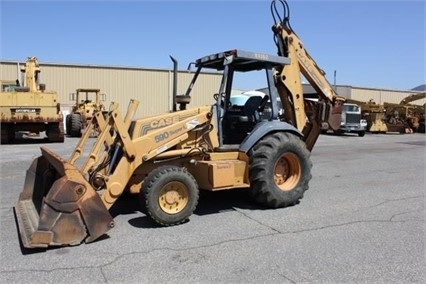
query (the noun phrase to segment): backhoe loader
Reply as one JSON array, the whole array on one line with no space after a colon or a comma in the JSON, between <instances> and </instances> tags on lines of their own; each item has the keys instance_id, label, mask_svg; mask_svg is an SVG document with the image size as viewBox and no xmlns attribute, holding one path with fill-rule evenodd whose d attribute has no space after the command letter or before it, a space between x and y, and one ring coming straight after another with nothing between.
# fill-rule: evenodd
<instances>
[{"instance_id":1,"label":"backhoe loader","mask_svg":"<svg viewBox=\"0 0 426 284\"><path fill-rule=\"evenodd\" d=\"M173 94L174 111L162 115L134 120L133 116L139 103L136 99L130 101L126 115L122 116L116 103L112 102L106 116L97 111L68 160L62 158L45 147L41 148L42 155L34 160L27 171L24 188L15 206L15 210L22 244L27 248L76 245L93 242L115 226L109 210L124 192L134 193L139 199L144 212L155 222L163 226L179 225L189 218L197 206L200 189L214 191L240 188L248 190L255 201L268 208L278 208L298 204L308 187L311 176L311 166L310 153L320 133L321 122L326 121L334 130L340 127L341 107L345 99L337 95L326 79L325 74L308 54L301 41L289 25L288 4L280 0L285 16L280 18L275 0L270 4L275 23L272 28L278 50L277 56L234 49L205 56L195 61L196 70L187 90L184 95ZM230 98L234 75L239 72L248 72L254 70L264 70L270 95L250 97L243 106L235 106L230 103ZM188 108L191 98L191 91L201 71L207 69L221 71L223 77L217 93L212 95L215 101L211 106ZM305 101L301 81L301 74L315 87L319 95L319 102ZM98 127L101 131L88 154L84 154L89 135L94 127ZM267 117L260 114L268 101L270 106ZM284 113L277 106L280 99Z\"/></svg>"}]
</instances>

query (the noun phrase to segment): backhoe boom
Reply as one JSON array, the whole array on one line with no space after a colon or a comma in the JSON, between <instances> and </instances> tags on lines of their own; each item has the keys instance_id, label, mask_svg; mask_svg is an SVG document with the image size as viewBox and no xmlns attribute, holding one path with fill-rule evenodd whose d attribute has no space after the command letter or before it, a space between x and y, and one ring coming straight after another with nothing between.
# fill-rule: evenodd
<instances>
[{"instance_id":1,"label":"backhoe boom","mask_svg":"<svg viewBox=\"0 0 426 284\"><path fill-rule=\"evenodd\" d=\"M275 0L271 4L271 10L276 24L272 27L279 55L287 57L291 59L291 64L283 66L278 75L277 86L285 112L285 119L304 133L308 148L312 149L320 131L321 122L327 122L332 129L336 130L340 128L341 114L341 106L345 102L345 98L337 94L325 76L325 72L319 68L317 64L307 52L302 42L297 35L292 29L289 22L289 9L287 3L281 0L279 2L283 5L284 11L284 16L282 19L278 14ZM305 77L318 94L318 104L305 103L302 86L302 81L301 74ZM305 106L308 108L306 111Z\"/></svg>"}]
</instances>

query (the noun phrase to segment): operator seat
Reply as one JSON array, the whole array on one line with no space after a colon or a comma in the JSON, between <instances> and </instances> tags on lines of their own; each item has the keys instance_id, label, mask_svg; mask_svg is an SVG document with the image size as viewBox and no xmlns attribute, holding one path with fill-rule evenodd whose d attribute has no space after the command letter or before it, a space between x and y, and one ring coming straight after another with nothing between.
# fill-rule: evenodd
<instances>
[{"instance_id":1,"label":"operator seat","mask_svg":"<svg viewBox=\"0 0 426 284\"><path fill-rule=\"evenodd\" d=\"M243 107L242 111L242 115L239 117L239 121L242 122L256 122L258 119L258 115L257 111L262 101L262 97L260 96L251 96L246 102Z\"/></svg>"},{"instance_id":2,"label":"operator seat","mask_svg":"<svg viewBox=\"0 0 426 284\"><path fill-rule=\"evenodd\" d=\"M259 111L261 111L270 96L261 97L263 96L252 96L247 99L244 105L239 109L233 110L229 110L225 113L225 117L223 121L224 137L224 144L240 144L252 130L256 123L260 121L260 116Z\"/></svg>"}]
</instances>

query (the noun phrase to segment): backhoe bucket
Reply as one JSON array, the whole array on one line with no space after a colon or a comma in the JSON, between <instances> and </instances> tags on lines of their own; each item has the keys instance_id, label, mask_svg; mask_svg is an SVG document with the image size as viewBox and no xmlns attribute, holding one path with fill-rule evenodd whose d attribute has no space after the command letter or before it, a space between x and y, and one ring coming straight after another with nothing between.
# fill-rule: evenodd
<instances>
[{"instance_id":1,"label":"backhoe bucket","mask_svg":"<svg viewBox=\"0 0 426 284\"><path fill-rule=\"evenodd\" d=\"M100 197L77 168L46 148L41 147L42 155L34 160L27 171L23 190L15 207L16 217L23 246L27 248L44 248L50 246L56 246L77 245L86 242L94 241L115 225L114 221L102 202Z\"/></svg>"}]
</instances>

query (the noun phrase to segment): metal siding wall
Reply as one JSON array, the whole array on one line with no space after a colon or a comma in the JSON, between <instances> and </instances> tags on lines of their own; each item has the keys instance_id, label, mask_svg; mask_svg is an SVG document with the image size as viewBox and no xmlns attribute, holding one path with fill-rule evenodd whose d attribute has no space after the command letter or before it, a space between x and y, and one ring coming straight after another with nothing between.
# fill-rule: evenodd
<instances>
[{"instance_id":1,"label":"metal siding wall","mask_svg":"<svg viewBox=\"0 0 426 284\"><path fill-rule=\"evenodd\" d=\"M416 93L411 91L388 90L382 89L372 89L354 88L353 86L351 93L351 98L357 100L366 102L372 99L378 104L383 104L384 102L391 103L396 103L398 104L401 100L410 95ZM426 100L424 99L413 102L413 104L422 105L426 102Z\"/></svg>"},{"instance_id":2,"label":"metal siding wall","mask_svg":"<svg viewBox=\"0 0 426 284\"><path fill-rule=\"evenodd\" d=\"M406 93L401 91L399 91L384 90L380 92L381 100L380 104L381 103L387 102L390 103L398 103L405 97L410 93Z\"/></svg>"},{"instance_id":3,"label":"metal siding wall","mask_svg":"<svg viewBox=\"0 0 426 284\"><path fill-rule=\"evenodd\" d=\"M70 99L70 93L74 93L77 88L98 88L107 95L105 105L109 106L110 102L114 101L119 103L123 116L131 99L137 99L140 103L134 118L150 116L167 112L172 111L173 72L168 70L161 70L130 68L87 66L59 65L53 64L45 65L41 64L40 82L46 84L46 90L56 90L63 110L68 110L73 103ZM213 103L213 94L218 91L221 79L220 75L213 73L213 74L201 73L191 93L192 101L188 107L195 107ZM16 79L17 73L16 63L8 62L1 62L1 80L12 80ZM193 76L193 72L183 71L178 71L178 94L184 94ZM26 63L20 62L21 67Z\"/></svg>"},{"instance_id":4,"label":"metal siding wall","mask_svg":"<svg viewBox=\"0 0 426 284\"><path fill-rule=\"evenodd\" d=\"M346 98L350 98L351 90L352 89L348 86L336 86L336 92L337 94Z\"/></svg>"},{"instance_id":5,"label":"metal siding wall","mask_svg":"<svg viewBox=\"0 0 426 284\"><path fill-rule=\"evenodd\" d=\"M375 102L379 104L381 103L381 98L379 90L373 90L361 89L353 88L351 92L351 99L367 102L368 101L371 99Z\"/></svg>"},{"instance_id":6,"label":"metal siding wall","mask_svg":"<svg viewBox=\"0 0 426 284\"><path fill-rule=\"evenodd\" d=\"M201 106L210 105L214 103L213 94L218 93L221 81L221 76L215 74L211 74L203 73L205 74L200 74L191 92L191 104L187 107L194 107ZM194 72L181 72L178 76L178 94L184 94L186 91L192 79Z\"/></svg>"},{"instance_id":7,"label":"metal siding wall","mask_svg":"<svg viewBox=\"0 0 426 284\"><path fill-rule=\"evenodd\" d=\"M16 80L17 78L17 68L16 63L6 63L0 62L0 80Z\"/></svg>"},{"instance_id":8,"label":"metal siding wall","mask_svg":"<svg viewBox=\"0 0 426 284\"><path fill-rule=\"evenodd\" d=\"M107 106L113 101L119 103L123 117L131 98L140 101L139 107L135 117L155 114L159 112L165 112L168 108L167 101L167 97L169 89L167 84L168 78L167 72L161 71L155 72L144 70L120 69L95 68L59 66L42 66L43 77L48 86L57 86L56 89L60 94L60 100L64 107L72 104L73 102L69 100L69 93L75 92L76 88L100 88L101 92L106 94L106 102L103 103Z\"/></svg>"},{"instance_id":9,"label":"metal siding wall","mask_svg":"<svg viewBox=\"0 0 426 284\"><path fill-rule=\"evenodd\" d=\"M69 94L74 92L78 88L98 88L107 95L106 106L112 101L118 102L124 115L131 98L141 101L135 117L150 116L167 112L171 110L173 79L173 72L169 70L116 67L88 66L49 64L41 64L41 83L46 84L46 90L56 90L63 110L68 110L73 103L70 99ZM377 104L390 103L398 103L407 96L416 92L353 87L347 86L337 86L337 91L340 95L357 100L366 101L373 99ZM213 94L218 92L222 76L216 73L201 73L191 93L192 101L188 107L194 107L213 104ZM13 80L17 78L17 64L12 62L0 62L0 80ZM194 73L189 71L178 71L178 94L185 93ZM423 105L426 99L413 102L414 104ZM24 66L25 62L20 62L20 66Z\"/></svg>"}]
</instances>

